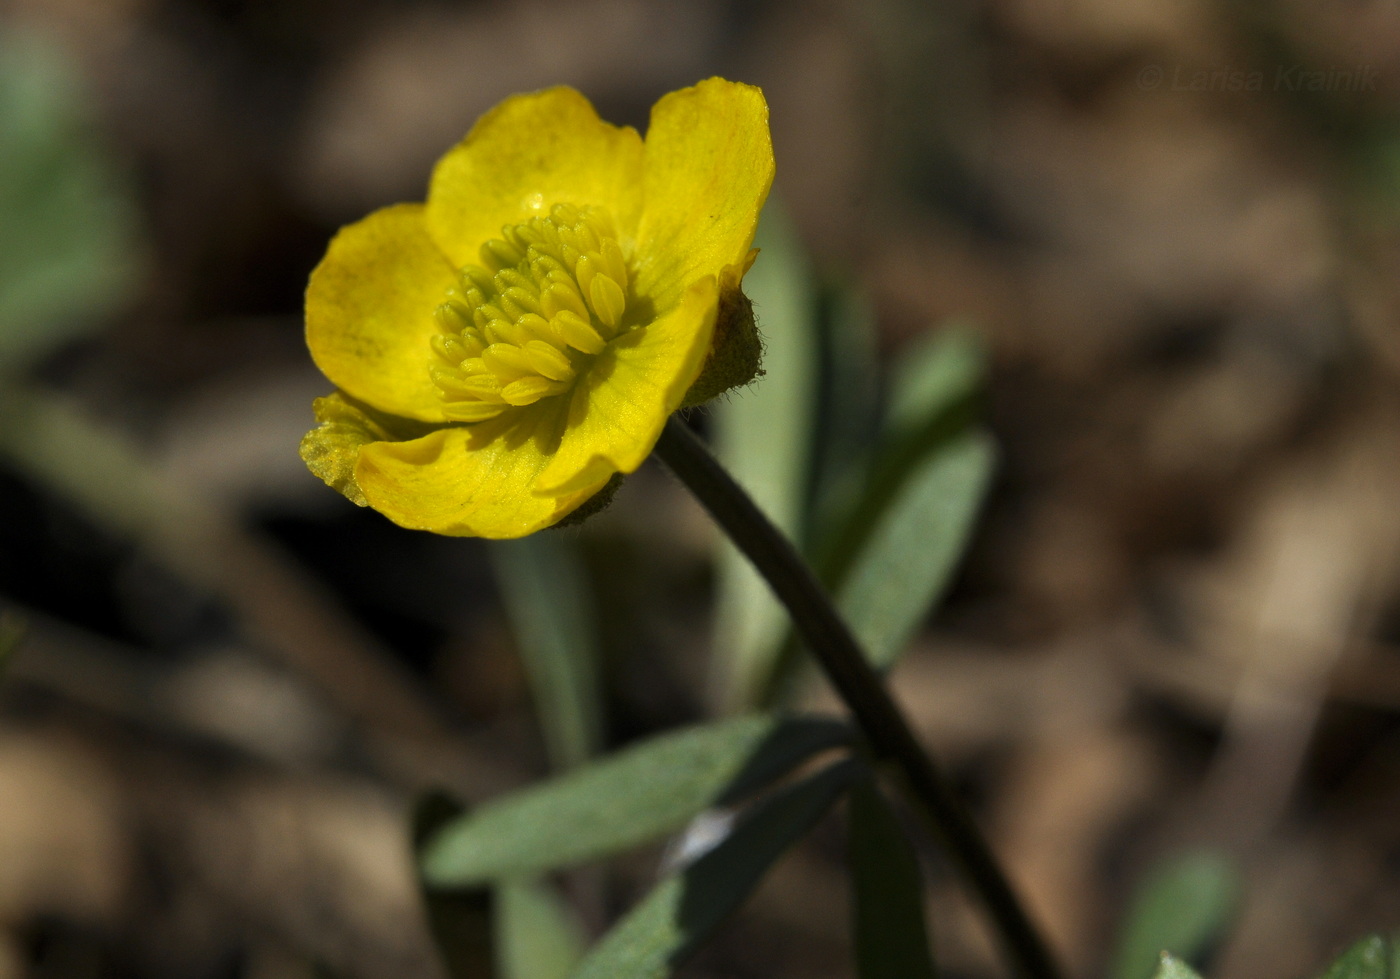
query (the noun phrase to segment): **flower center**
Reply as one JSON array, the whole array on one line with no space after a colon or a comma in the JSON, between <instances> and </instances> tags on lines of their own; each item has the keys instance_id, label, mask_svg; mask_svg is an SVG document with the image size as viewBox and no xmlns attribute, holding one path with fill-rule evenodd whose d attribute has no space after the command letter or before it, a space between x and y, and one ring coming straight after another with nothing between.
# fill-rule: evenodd
<instances>
[{"instance_id":1,"label":"flower center","mask_svg":"<svg viewBox=\"0 0 1400 979\"><path fill-rule=\"evenodd\" d=\"M610 218L602 210L556 203L548 214L502 229L502 238L487 241L480 249L482 264L462 267L457 284L433 313L441 332L432 337L431 377L441 394L445 414L451 419L472 423L493 418L512 406L522 406L566 392L590 362L618 334L625 308L629 273Z\"/></svg>"}]
</instances>

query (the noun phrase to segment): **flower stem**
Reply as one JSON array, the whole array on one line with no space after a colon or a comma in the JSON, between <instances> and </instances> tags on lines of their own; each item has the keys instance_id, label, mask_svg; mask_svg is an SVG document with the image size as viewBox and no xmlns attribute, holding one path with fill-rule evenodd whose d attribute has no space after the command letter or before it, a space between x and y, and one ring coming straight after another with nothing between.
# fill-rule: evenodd
<instances>
[{"instance_id":1,"label":"flower stem","mask_svg":"<svg viewBox=\"0 0 1400 979\"><path fill-rule=\"evenodd\" d=\"M977 826L930 756L924 751L903 715L809 567L782 533L770 522L697 437L674 415L668 422L656 446L657 454L703 505L759 571L791 615L797 631L851 711L875 755L897 767L909 793L947 847L952 860L981 899L998 930L1009 959L1022 979L1059 979L1059 971L1047 947L1021 905Z\"/></svg>"}]
</instances>

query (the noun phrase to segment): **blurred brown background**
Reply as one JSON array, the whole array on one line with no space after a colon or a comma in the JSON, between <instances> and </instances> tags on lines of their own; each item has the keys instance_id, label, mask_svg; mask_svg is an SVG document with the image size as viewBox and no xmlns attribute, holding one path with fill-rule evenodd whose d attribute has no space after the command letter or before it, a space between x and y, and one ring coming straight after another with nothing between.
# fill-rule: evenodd
<instances>
[{"instance_id":1,"label":"blurred brown background","mask_svg":"<svg viewBox=\"0 0 1400 979\"><path fill-rule=\"evenodd\" d=\"M146 249L139 289L104 329L38 364L33 378L131 442L187 510L189 533L151 550L10 466L0 467L0 601L22 611L29 629L0 691L0 978L438 976L409 873L406 812L415 791L439 783L475 801L543 774L541 742L481 546L400 531L320 486L295 455L314 397L327 390L301 345L300 291L334 229L387 202L421 199L430 163L503 95L562 82L588 93L606 119L641 126L658 95L714 73L762 85L770 102L782 198L822 272L853 281L876 306L883 357L954 316L983 330L993 354L989 417L1003 450L1002 472L955 592L897 675L897 689L931 745L955 771L1074 976L1101 973L1130 887L1157 858L1182 846L1213 845L1239 858L1248 882L1240 922L1211 969L1221 979L1307 976L1363 930L1400 926L1400 26L1400 3L1170 0L1003 0L986 3L574 0L450 3L325 0L0 0L0 32L40 30L65 46L89 84L94 128L135 188ZM704 715L708 524L665 475L647 468L582 538L602 600L611 744ZM839 835L830 831L790 858L688 976L849 976ZM932 856L934 939L949 975L988 976L999 968L980 925ZM582 914L599 931L656 869L639 857Z\"/></svg>"}]
</instances>

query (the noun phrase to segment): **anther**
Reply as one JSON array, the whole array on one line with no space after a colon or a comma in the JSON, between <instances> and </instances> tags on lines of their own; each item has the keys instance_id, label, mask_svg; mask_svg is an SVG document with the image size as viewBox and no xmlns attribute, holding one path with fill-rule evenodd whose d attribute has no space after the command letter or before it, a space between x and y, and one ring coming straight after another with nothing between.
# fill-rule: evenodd
<instances>
[{"instance_id":1,"label":"anther","mask_svg":"<svg viewBox=\"0 0 1400 979\"><path fill-rule=\"evenodd\" d=\"M440 332L431 338L430 376L442 395L445 418L468 423L495 418L512 406L522 406L565 393L588 366L591 357L603 351L624 320L628 279L625 257L610 219L602 211L555 203L548 213L502 229L501 236L485 242L480 249L481 265L468 264L459 270L457 280L433 315Z\"/></svg>"},{"instance_id":2,"label":"anther","mask_svg":"<svg viewBox=\"0 0 1400 979\"><path fill-rule=\"evenodd\" d=\"M563 312L570 312L581 318L586 318L588 313L582 298L572 285L561 282L555 282L541 294L541 305L543 314L551 318Z\"/></svg>"},{"instance_id":3,"label":"anther","mask_svg":"<svg viewBox=\"0 0 1400 979\"><path fill-rule=\"evenodd\" d=\"M614 328L619 324L625 308L625 296L620 286L605 274L598 274L592 280L589 291L590 305L597 316L607 327Z\"/></svg>"},{"instance_id":4,"label":"anther","mask_svg":"<svg viewBox=\"0 0 1400 979\"><path fill-rule=\"evenodd\" d=\"M440 304L434 311L434 317L438 326L446 334L459 334L465 329L472 325L472 314L463 306L454 302Z\"/></svg>"},{"instance_id":5,"label":"anther","mask_svg":"<svg viewBox=\"0 0 1400 979\"><path fill-rule=\"evenodd\" d=\"M476 400L445 403L443 407L444 415L451 420L466 422L480 422L489 420L502 414L510 405L503 403L495 403Z\"/></svg>"},{"instance_id":6,"label":"anther","mask_svg":"<svg viewBox=\"0 0 1400 979\"><path fill-rule=\"evenodd\" d=\"M518 265L523 259L523 253L510 243L499 239L490 239L481 246L480 255L486 267L494 271L498 271L505 267Z\"/></svg>"},{"instance_id":7,"label":"anther","mask_svg":"<svg viewBox=\"0 0 1400 979\"><path fill-rule=\"evenodd\" d=\"M551 320L551 324L568 345L585 353L594 354L601 352L606 345L606 341L591 324L571 311L566 310L561 312Z\"/></svg>"},{"instance_id":8,"label":"anther","mask_svg":"<svg viewBox=\"0 0 1400 979\"><path fill-rule=\"evenodd\" d=\"M552 380L567 381L574 377L575 372L568 357L552 344L542 340L531 340L522 347L526 358L532 368L541 375Z\"/></svg>"}]
</instances>

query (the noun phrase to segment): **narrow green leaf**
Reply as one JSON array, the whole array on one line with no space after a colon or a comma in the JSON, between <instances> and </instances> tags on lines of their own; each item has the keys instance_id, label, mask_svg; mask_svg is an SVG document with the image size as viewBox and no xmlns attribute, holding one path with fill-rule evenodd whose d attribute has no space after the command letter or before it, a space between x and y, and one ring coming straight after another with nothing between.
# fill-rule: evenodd
<instances>
[{"instance_id":1,"label":"narrow green leaf","mask_svg":"<svg viewBox=\"0 0 1400 979\"><path fill-rule=\"evenodd\" d=\"M720 459L771 520L795 541L801 539L809 491L818 355L812 276L796 232L780 208L771 200L764 213L755 243L761 254L744 281L744 291L753 300L757 323L764 342L764 375L755 383L720 400L713 408L715 447ZM718 540L715 644L717 683L726 706L732 711L750 702L752 687L765 672L784 634L786 618L760 576L722 536Z\"/></svg>"},{"instance_id":2,"label":"narrow green leaf","mask_svg":"<svg viewBox=\"0 0 1400 979\"><path fill-rule=\"evenodd\" d=\"M871 303L852 288L839 284L829 284L822 290L821 317L822 360L820 394L817 400L818 434L814 442L814 499L805 538L817 538L857 505L870 474L880 430L880 376L874 313Z\"/></svg>"},{"instance_id":3,"label":"narrow green leaf","mask_svg":"<svg viewBox=\"0 0 1400 979\"><path fill-rule=\"evenodd\" d=\"M967 432L974 421L976 400L985 372L985 354L975 333L953 324L931 334L900 355L894 365L887 408L880 428L877 454L867 469L867 479L847 511L814 534L814 564L828 585L839 585L846 577L871 533L910 475L935 450Z\"/></svg>"},{"instance_id":4,"label":"narrow green leaf","mask_svg":"<svg viewBox=\"0 0 1400 979\"><path fill-rule=\"evenodd\" d=\"M1153 975L1153 979L1201 979L1200 975L1188 964L1166 952L1161 952L1159 959L1159 964L1156 971Z\"/></svg>"},{"instance_id":5,"label":"narrow green leaf","mask_svg":"<svg viewBox=\"0 0 1400 979\"><path fill-rule=\"evenodd\" d=\"M853 929L855 953L860 979L933 979L935 974L926 926L923 883L916 854L895 816L873 781L864 782L854 788L851 796L848 845L853 889Z\"/></svg>"},{"instance_id":6,"label":"narrow green leaf","mask_svg":"<svg viewBox=\"0 0 1400 979\"><path fill-rule=\"evenodd\" d=\"M825 496L828 503L843 499L843 507L827 506L811 537L812 565L834 594L860 638L871 645L871 660L885 670L892 666L921 620L927 616L946 589L969 538L991 475L994 452L989 438L973 426L977 398L985 371L985 353L974 332L951 324L917 344L895 364L888 405L871 462L856 467L863 475L862 483ZM790 635L764 676L760 676L752 702L766 707L782 702L799 661L799 643Z\"/></svg>"},{"instance_id":7,"label":"narrow green leaf","mask_svg":"<svg viewBox=\"0 0 1400 979\"><path fill-rule=\"evenodd\" d=\"M491 553L499 585L527 671L553 767L570 769L593 757L600 745L602 723L597 664L596 632L586 574L575 547L568 538L557 534L537 534L518 540L492 542Z\"/></svg>"},{"instance_id":8,"label":"narrow green leaf","mask_svg":"<svg viewBox=\"0 0 1400 979\"><path fill-rule=\"evenodd\" d=\"M498 960L498 973L502 979L565 979L583 956L586 947L585 936L576 918L551 886L536 880L512 880L496 887L496 944Z\"/></svg>"},{"instance_id":9,"label":"narrow green leaf","mask_svg":"<svg viewBox=\"0 0 1400 979\"><path fill-rule=\"evenodd\" d=\"M962 325L953 322L922 338L896 361L885 425L888 436L897 439L913 436L936 420L938 416L970 398L980 390L986 370L986 353L978 334Z\"/></svg>"},{"instance_id":10,"label":"narrow green leaf","mask_svg":"<svg viewBox=\"0 0 1400 979\"><path fill-rule=\"evenodd\" d=\"M813 827L863 771L861 764L847 759L755 805L725 840L682 871L666 878L600 941L574 974L574 979L660 979L682 964L746 898L778 857Z\"/></svg>"},{"instance_id":11,"label":"narrow green leaf","mask_svg":"<svg viewBox=\"0 0 1400 979\"><path fill-rule=\"evenodd\" d=\"M1234 918L1240 887L1238 873L1228 860L1217 854L1203 852L1174 857L1158 866L1140 886L1131 904L1111 973L1114 979L1149 979L1164 951L1187 961L1199 961L1220 940Z\"/></svg>"},{"instance_id":12,"label":"narrow green leaf","mask_svg":"<svg viewBox=\"0 0 1400 979\"><path fill-rule=\"evenodd\" d=\"M1323 979L1390 979L1395 952L1385 938L1374 934L1364 938L1353 945L1336 960L1323 975Z\"/></svg>"},{"instance_id":13,"label":"narrow green leaf","mask_svg":"<svg viewBox=\"0 0 1400 979\"><path fill-rule=\"evenodd\" d=\"M738 798L820 750L846 743L850 732L842 723L820 719L783 719L768 715L750 715L657 736L602 760L487 805L464 818L447 825L430 840L422 856L423 874L435 885L454 886L524 876L582 863L642 844L674 831L702 810Z\"/></svg>"},{"instance_id":14,"label":"narrow green leaf","mask_svg":"<svg viewBox=\"0 0 1400 979\"><path fill-rule=\"evenodd\" d=\"M0 186L0 367L17 370L75 335L120 301L134 280L136 248L135 206L84 129L77 74L54 46L20 30L0 35Z\"/></svg>"},{"instance_id":15,"label":"narrow green leaf","mask_svg":"<svg viewBox=\"0 0 1400 979\"><path fill-rule=\"evenodd\" d=\"M838 605L873 662L880 669L891 668L922 621L947 588L968 541L993 471L995 454L990 438L979 431L956 439L918 464L875 524L839 592Z\"/></svg>"}]
</instances>

